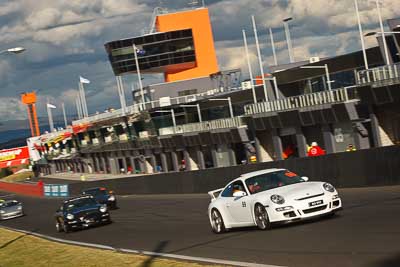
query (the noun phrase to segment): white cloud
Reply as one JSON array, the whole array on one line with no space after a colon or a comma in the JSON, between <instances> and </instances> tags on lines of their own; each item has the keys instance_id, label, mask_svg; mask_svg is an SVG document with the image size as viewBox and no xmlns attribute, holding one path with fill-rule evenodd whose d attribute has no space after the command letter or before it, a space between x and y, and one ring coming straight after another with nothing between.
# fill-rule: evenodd
<instances>
[{"instance_id":1,"label":"white cloud","mask_svg":"<svg viewBox=\"0 0 400 267\"><path fill-rule=\"evenodd\" d=\"M2 117L2 121L12 120L16 120L27 119L27 111L25 107L22 103L18 98L4 97L0 97L0 104L1 102L0 109L0 113Z\"/></svg>"},{"instance_id":2,"label":"white cloud","mask_svg":"<svg viewBox=\"0 0 400 267\"><path fill-rule=\"evenodd\" d=\"M89 108L94 112L109 106L119 107L119 100L115 90L116 82L102 44L108 41L138 35L150 24L152 9L158 4L159 0L94 0L90 1L78 0L12 0L0 5L0 49L22 45L28 50L22 55L2 55L0 62L0 98L10 100L19 92L40 89L38 107L40 116L45 114L44 102L48 96L57 102L65 101L68 112L75 112L74 103L74 94L78 75L83 75L93 81L87 88ZM241 29L247 29L251 61L254 72L258 74L259 70L250 16L254 13L257 23L262 53L265 59L265 67L272 63L272 54L267 31L268 27L273 27L279 64L289 62L282 19L290 16L294 18L290 25L296 60L305 60L312 56L332 56L352 52L360 49L360 45L353 0L225 0L209 5L219 63L222 69L241 68L243 73L247 73L247 64L244 52ZM376 9L373 3L369 5L364 1L359 0L360 9L364 32L376 30L378 25ZM400 16L399 0L385 0L381 15L386 19ZM14 107L17 114L23 108L25 114L24 106L18 108L18 100L8 102L8 108L0 108L0 115L9 115ZM364 38L368 47L375 46L377 41L374 37ZM164 1L166 6L172 8L178 5L176 1ZM126 88L131 79L126 77Z\"/></svg>"}]
</instances>

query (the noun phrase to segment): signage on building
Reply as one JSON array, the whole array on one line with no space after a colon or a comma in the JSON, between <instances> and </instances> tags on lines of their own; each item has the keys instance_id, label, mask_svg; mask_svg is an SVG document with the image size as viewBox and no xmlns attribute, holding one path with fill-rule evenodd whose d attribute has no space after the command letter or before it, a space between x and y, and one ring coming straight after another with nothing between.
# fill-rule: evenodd
<instances>
[{"instance_id":1,"label":"signage on building","mask_svg":"<svg viewBox=\"0 0 400 267\"><path fill-rule=\"evenodd\" d=\"M20 147L16 148L1 150L0 151L0 168L10 167L27 163L29 163L29 151L27 146L23 147Z\"/></svg>"},{"instance_id":2,"label":"signage on building","mask_svg":"<svg viewBox=\"0 0 400 267\"><path fill-rule=\"evenodd\" d=\"M44 187L44 196L47 197L69 197L69 188L68 184L45 184Z\"/></svg>"}]
</instances>

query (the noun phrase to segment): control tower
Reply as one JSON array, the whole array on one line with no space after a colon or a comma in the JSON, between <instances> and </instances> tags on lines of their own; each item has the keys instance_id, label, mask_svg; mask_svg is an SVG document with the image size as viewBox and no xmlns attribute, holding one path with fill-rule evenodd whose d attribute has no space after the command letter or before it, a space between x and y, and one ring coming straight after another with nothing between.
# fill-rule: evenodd
<instances>
[{"instance_id":1,"label":"control tower","mask_svg":"<svg viewBox=\"0 0 400 267\"><path fill-rule=\"evenodd\" d=\"M165 78L165 82L174 82L205 77L209 76L219 71L215 50L211 25L207 8L197 8L197 9L157 15L155 21L156 33L152 33L137 37L113 41L105 44L105 48L107 52L113 71L116 76L137 72L133 47L135 45L138 58L139 71L142 73L163 73Z\"/></svg>"}]
</instances>

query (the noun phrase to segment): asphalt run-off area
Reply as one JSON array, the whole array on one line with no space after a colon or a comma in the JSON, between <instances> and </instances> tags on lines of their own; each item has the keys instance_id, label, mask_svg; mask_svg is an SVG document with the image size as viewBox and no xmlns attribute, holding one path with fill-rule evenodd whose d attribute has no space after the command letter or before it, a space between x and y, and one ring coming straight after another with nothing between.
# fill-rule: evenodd
<instances>
[{"instance_id":1,"label":"asphalt run-off area","mask_svg":"<svg viewBox=\"0 0 400 267\"><path fill-rule=\"evenodd\" d=\"M116 248L151 251L155 252L253 263L283 266L370 266L391 267L400 266L400 185L391 187L357 188L339 190L343 203L344 209L332 218L325 218L282 226L277 226L267 231L261 231L256 228L235 229L223 234L217 235L211 232L207 214L207 208L210 201L208 195L154 195L118 196L119 209L111 211L113 224L67 233L56 233L53 215L63 199L45 199L16 196L11 197L22 201L27 215L23 217L0 222L0 225L41 234L57 238L110 246ZM6 193L0 193L0 197Z\"/></svg>"}]
</instances>

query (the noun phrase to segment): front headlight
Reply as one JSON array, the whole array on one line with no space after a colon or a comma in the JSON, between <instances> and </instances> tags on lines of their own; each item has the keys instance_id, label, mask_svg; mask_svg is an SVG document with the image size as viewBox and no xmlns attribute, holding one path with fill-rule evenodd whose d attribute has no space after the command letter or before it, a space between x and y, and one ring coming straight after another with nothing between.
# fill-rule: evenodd
<instances>
[{"instance_id":1,"label":"front headlight","mask_svg":"<svg viewBox=\"0 0 400 267\"><path fill-rule=\"evenodd\" d=\"M22 206L19 206L18 205L17 210L22 210Z\"/></svg>"},{"instance_id":2,"label":"front headlight","mask_svg":"<svg viewBox=\"0 0 400 267\"><path fill-rule=\"evenodd\" d=\"M329 192L333 193L335 190L335 189L332 185L328 183L324 183L323 186L324 189Z\"/></svg>"},{"instance_id":3,"label":"front headlight","mask_svg":"<svg viewBox=\"0 0 400 267\"><path fill-rule=\"evenodd\" d=\"M6 212L4 210L0 210L0 214L4 214Z\"/></svg>"},{"instance_id":4,"label":"front headlight","mask_svg":"<svg viewBox=\"0 0 400 267\"><path fill-rule=\"evenodd\" d=\"M277 204L284 204L285 202L284 198L282 196L278 195L272 195L270 199L271 199L271 201Z\"/></svg>"},{"instance_id":5,"label":"front headlight","mask_svg":"<svg viewBox=\"0 0 400 267\"><path fill-rule=\"evenodd\" d=\"M105 206L101 206L99 210L101 211L99 212L105 213L107 211L107 207Z\"/></svg>"},{"instance_id":6,"label":"front headlight","mask_svg":"<svg viewBox=\"0 0 400 267\"><path fill-rule=\"evenodd\" d=\"M113 195L109 197L108 200L111 201L115 201L115 195L114 197Z\"/></svg>"},{"instance_id":7,"label":"front headlight","mask_svg":"<svg viewBox=\"0 0 400 267\"><path fill-rule=\"evenodd\" d=\"M67 214L66 218L69 220L73 220L74 219L74 215L72 214Z\"/></svg>"}]
</instances>

